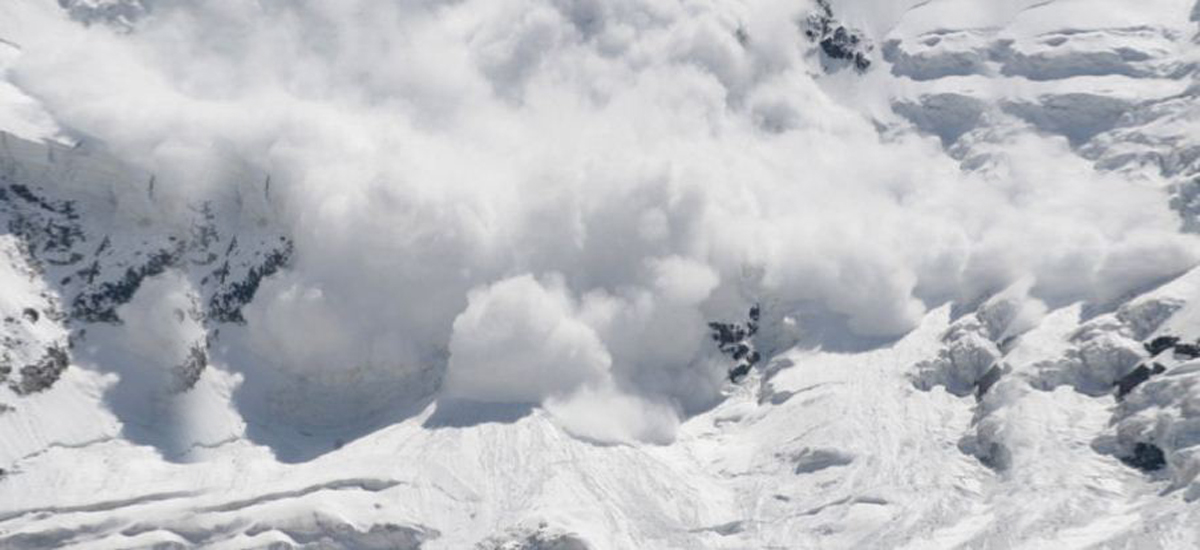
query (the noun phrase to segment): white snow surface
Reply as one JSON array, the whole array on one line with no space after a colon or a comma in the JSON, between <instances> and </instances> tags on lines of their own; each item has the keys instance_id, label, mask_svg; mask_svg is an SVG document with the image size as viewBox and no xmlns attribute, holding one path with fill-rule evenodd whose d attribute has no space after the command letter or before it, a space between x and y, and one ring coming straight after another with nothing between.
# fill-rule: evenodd
<instances>
[{"instance_id":1,"label":"white snow surface","mask_svg":"<svg viewBox=\"0 0 1200 550\"><path fill-rule=\"evenodd\" d=\"M822 8L811 1L518 0L278 3L12 0L0 4L0 525L0 548L434 548L572 549L681 548L1200 548L1200 346L1200 243L1200 4L1192 0L830 0L835 20L869 39L871 67L859 72L803 37L804 20ZM736 381L705 323L744 323L750 305L760 308L757 332L745 339L763 359ZM50 377L30 370L55 349L69 349L69 367ZM1166 335L1185 345L1151 350Z\"/></svg>"}]
</instances>

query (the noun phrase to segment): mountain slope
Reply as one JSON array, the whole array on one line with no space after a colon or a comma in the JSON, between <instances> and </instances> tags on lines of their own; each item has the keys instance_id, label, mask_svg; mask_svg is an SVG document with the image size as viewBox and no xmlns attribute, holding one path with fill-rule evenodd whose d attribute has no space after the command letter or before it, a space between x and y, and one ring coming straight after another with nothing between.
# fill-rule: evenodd
<instances>
[{"instance_id":1,"label":"mountain slope","mask_svg":"<svg viewBox=\"0 0 1200 550\"><path fill-rule=\"evenodd\" d=\"M16 548L1181 548L1199 546L1200 252L1197 240L1199 4L1189 1L980 1L652 2L472 2L363 8L22 0L0 8L0 525L0 546Z\"/></svg>"}]
</instances>

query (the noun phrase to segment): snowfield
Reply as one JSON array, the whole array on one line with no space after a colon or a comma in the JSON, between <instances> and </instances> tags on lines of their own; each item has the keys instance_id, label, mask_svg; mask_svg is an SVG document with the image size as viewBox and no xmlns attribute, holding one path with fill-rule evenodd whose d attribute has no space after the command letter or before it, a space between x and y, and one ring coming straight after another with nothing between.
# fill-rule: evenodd
<instances>
[{"instance_id":1,"label":"snowfield","mask_svg":"<svg viewBox=\"0 0 1200 550\"><path fill-rule=\"evenodd\" d=\"M364 548L554 550L651 548L1174 549L1200 547L1200 4L1193 0L614 0L195 2L133 0L6 0L0 16L0 548Z\"/></svg>"}]
</instances>

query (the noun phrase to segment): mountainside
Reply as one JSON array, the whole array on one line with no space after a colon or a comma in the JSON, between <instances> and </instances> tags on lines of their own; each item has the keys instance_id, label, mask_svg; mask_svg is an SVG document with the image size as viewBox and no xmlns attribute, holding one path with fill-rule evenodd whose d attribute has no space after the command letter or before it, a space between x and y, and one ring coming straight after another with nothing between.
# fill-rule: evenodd
<instances>
[{"instance_id":1,"label":"mountainside","mask_svg":"<svg viewBox=\"0 0 1200 550\"><path fill-rule=\"evenodd\" d=\"M613 1L557 0L247 3L122 0L17 0L0 4L0 547L7 548L1080 548L1200 548L1200 4L1192 0L983 0Z\"/></svg>"}]
</instances>

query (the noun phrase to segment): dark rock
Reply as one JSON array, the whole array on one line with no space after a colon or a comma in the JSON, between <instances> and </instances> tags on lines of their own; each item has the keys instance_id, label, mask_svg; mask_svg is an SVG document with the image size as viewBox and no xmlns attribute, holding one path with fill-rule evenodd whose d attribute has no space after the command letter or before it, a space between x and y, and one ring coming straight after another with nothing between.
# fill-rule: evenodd
<instances>
[{"instance_id":1,"label":"dark rock","mask_svg":"<svg viewBox=\"0 0 1200 550\"><path fill-rule=\"evenodd\" d=\"M1176 344L1174 347L1174 353L1177 357L1181 357L1189 359L1200 357L1200 345L1187 343L1182 344Z\"/></svg>"},{"instance_id":2,"label":"dark rock","mask_svg":"<svg viewBox=\"0 0 1200 550\"><path fill-rule=\"evenodd\" d=\"M728 323L709 322L709 326L712 331L712 339L717 342L719 347L723 347L733 345L739 342L747 336L746 332L740 325Z\"/></svg>"},{"instance_id":3,"label":"dark rock","mask_svg":"<svg viewBox=\"0 0 1200 550\"><path fill-rule=\"evenodd\" d=\"M109 2L92 2L84 0L58 0L59 6L67 12L71 18L86 25L97 24L106 24L119 31L130 31L136 22L148 14L151 3L144 0L117 0Z\"/></svg>"},{"instance_id":4,"label":"dark rock","mask_svg":"<svg viewBox=\"0 0 1200 550\"><path fill-rule=\"evenodd\" d=\"M870 67L870 61L861 50L862 37L843 26L839 26L833 32L822 39L819 43L824 53L832 58L852 61L859 71L863 71Z\"/></svg>"},{"instance_id":5,"label":"dark rock","mask_svg":"<svg viewBox=\"0 0 1200 550\"><path fill-rule=\"evenodd\" d=\"M1143 364L1136 367L1133 371L1116 381L1115 385L1117 388L1116 398L1122 399L1137 386L1149 379L1152 375L1164 373L1166 369L1161 363L1154 363L1153 368L1150 368Z\"/></svg>"},{"instance_id":6,"label":"dark rock","mask_svg":"<svg viewBox=\"0 0 1200 550\"><path fill-rule=\"evenodd\" d=\"M161 249L151 252L145 263L127 268L120 280L103 282L98 288L86 291L76 296L72 303L71 313L73 318L89 322L121 323L115 309L130 301L145 279L161 274L176 263L182 252L182 247L174 249Z\"/></svg>"},{"instance_id":7,"label":"dark rock","mask_svg":"<svg viewBox=\"0 0 1200 550\"><path fill-rule=\"evenodd\" d=\"M740 382L749 372L752 367L752 365L745 363L741 363L729 371L729 380L734 383Z\"/></svg>"},{"instance_id":8,"label":"dark rock","mask_svg":"<svg viewBox=\"0 0 1200 550\"><path fill-rule=\"evenodd\" d=\"M69 203L65 203L55 204L37 195L25 185L15 184L9 186L14 196L43 210L50 212L64 214L73 213L73 206Z\"/></svg>"},{"instance_id":9,"label":"dark rock","mask_svg":"<svg viewBox=\"0 0 1200 550\"><path fill-rule=\"evenodd\" d=\"M22 367L19 372L21 376L19 380L9 382L10 389L21 395L26 395L46 390L55 383L69 364L69 357L65 349L57 346L51 346L46 352L36 363Z\"/></svg>"},{"instance_id":10,"label":"dark rock","mask_svg":"<svg viewBox=\"0 0 1200 550\"><path fill-rule=\"evenodd\" d=\"M1143 346L1150 355L1155 356L1174 346L1180 341L1180 337L1170 336L1160 336L1148 342L1142 344Z\"/></svg>"},{"instance_id":11,"label":"dark rock","mask_svg":"<svg viewBox=\"0 0 1200 550\"><path fill-rule=\"evenodd\" d=\"M749 372L751 368L761 360L761 356L755 349L752 337L757 333L760 310L758 305L753 305L748 312L749 319L745 324L737 323L710 322L708 325L711 331L711 337L717 343L718 349L733 359L736 364L728 373L730 381L737 382L744 378Z\"/></svg>"},{"instance_id":12,"label":"dark rock","mask_svg":"<svg viewBox=\"0 0 1200 550\"><path fill-rule=\"evenodd\" d=\"M1121 461L1130 466L1146 472L1150 472L1160 470L1166 466L1166 461L1164 452L1158 447L1152 444L1143 442L1139 442L1135 446L1132 454L1128 456L1120 457Z\"/></svg>"},{"instance_id":13,"label":"dark rock","mask_svg":"<svg viewBox=\"0 0 1200 550\"><path fill-rule=\"evenodd\" d=\"M976 398L981 399L993 385L1000 380L1005 371L997 364L990 367L976 382Z\"/></svg>"},{"instance_id":14,"label":"dark rock","mask_svg":"<svg viewBox=\"0 0 1200 550\"><path fill-rule=\"evenodd\" d=\"M22 313L24 318L31 323L35 323L39 320L40 316L37 310L32 308L24 308Z\"/></svg>"},{"instance_id":15,"label":"dark rock","mask_svg":"<svg viewBox=\"0 0 1200 550\"><path fill-rule=\"evenodd\" d=\"M176 393L183 393L194 387L207 365L208 358L203 342L193 344L188 355L181 364L174 367L173 372L172 391Z\"/></svg>"},{"instance_id":16,"label":"dark rock","mask_svg":"<svg viewBox=\"0 0 1200 550\"><path fill-rule=\"evenodd\" d=\"M294 244L290 239L282 238L280 247L270 251L262 263L250 269L245 279L222 287L218 292L214 293L209 301L209 315L214 321L243 324L245 320L242 314L242 308L252 300L263 280L289 265L294 252ZM229 273L229 267L227 262L213 274L223 286ZM231 242L230 251L236 246L236 238Z\"/></svg>"},{"instance_id":17,"label":"dark rock","mask_svg":"<svg viewBox=\"0 0 1200 550\"><path fill-rule=\"evenodd\" d=\"M834 17L831 4L824 0L818 0L819 11L810 14L805 23L804 34L810 41L817 42L824 54L831 59L842 60L852 63L859 72L863 72L871 66L869 54L873 49L873 44L859 31L840 24Z\"/></svg>"},{"instance_id":18,"label":"dark rock","mask_svg":"<svg viewBox=\"0 0 1200 550\"><path fill-rule=\"evenodd\" d=\"M156 245L144 240L132 250L113 251L112 239L107 235L86 235L75 201L57 199L36 185L6 184L0 187L0 212L10 233L17 236L32 265L39 270L49 269L60 284L72 325L92 323L121 323L115 309L129 301L147 278L156 276L171 268L187 269L192 266L207 266L211 273L202 279L207 321L245 323L241 310L255 295L262 280L287 267L293 254L293 242L282 235L256 242L254 248L242 250L236 238L223 239L218 229L216 206L207 201L190 208L194 218L190 232L182 235L168 235Z\"/></svg>"},{"instance_id":19,"label":"dark rock","mask_svg":"<svg viewBox=\"0 0 1200 550\"><path fill-rule=\"evenodd\" d=\"M67 265L80 260L82 256L71 249L85 238L74 203L70 201L52 201L38 195L29 187L14 184L9 187L10 192L0 196L0 202L10 196L19 199L5 204L7 210L15 214L8 220L7 227L9 232L21 238L31 256L36 255L38 260L53 265Z\"/></svg>"},{"instance_id":20,"label":"dark rock","mask_svg":"<svg viewBox=\"0 0 1200 550\"><path fill-rule=\"evenodd\" d=\"M215 213L211 201L206 201L201 204L199 208L193 208L193 212L199 216L200 220L192 225L191 232L191 239L194 244L202 249L207 249L213 246L220 240L215 221Z\"/></svg>"}]
</instances>

